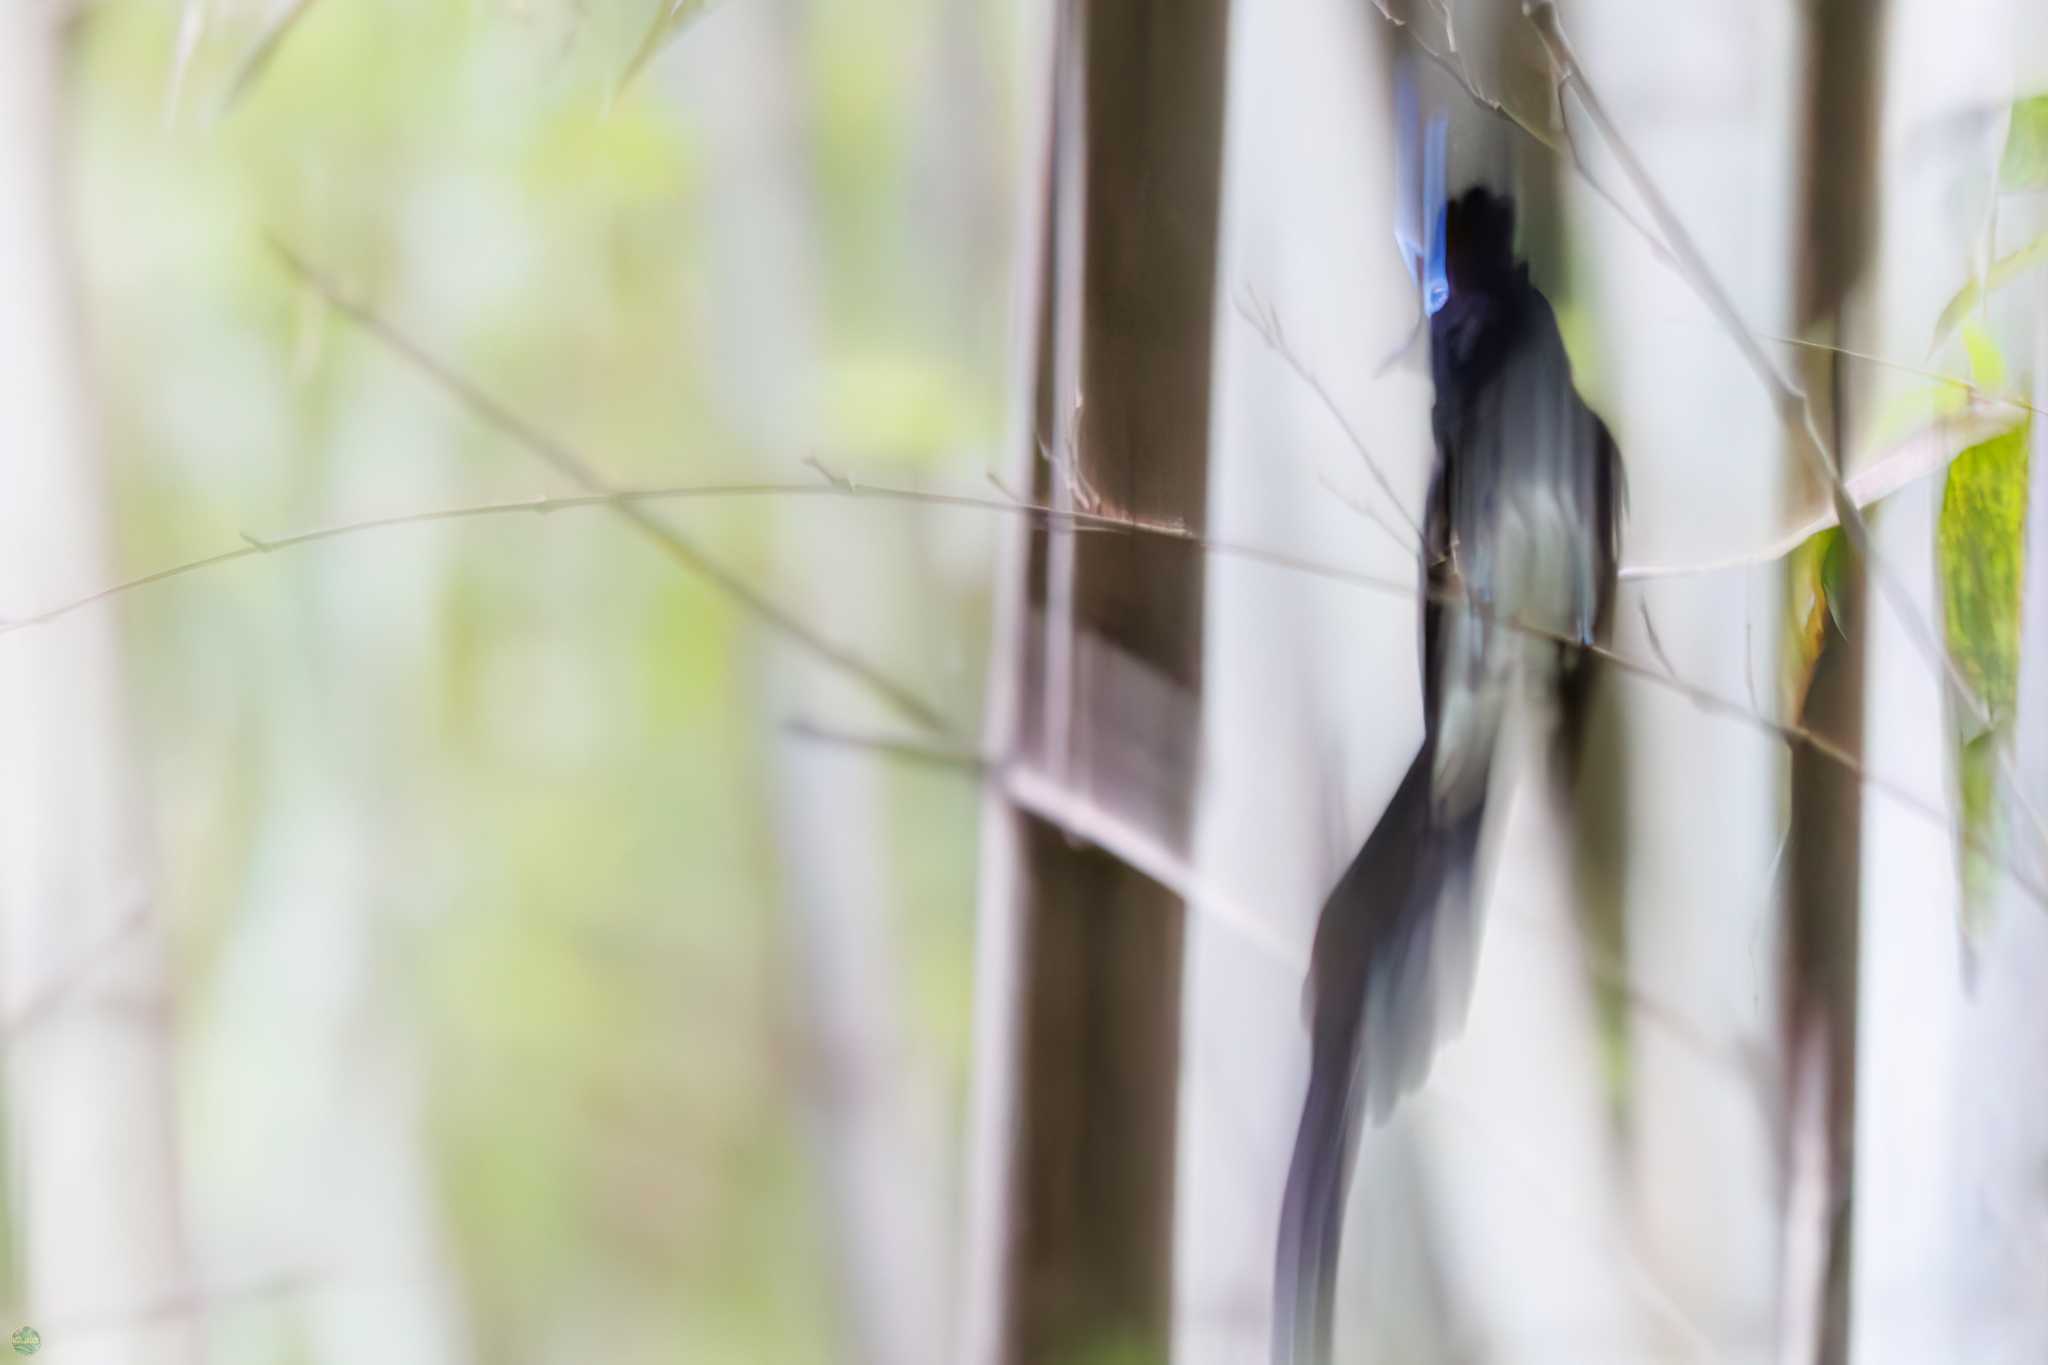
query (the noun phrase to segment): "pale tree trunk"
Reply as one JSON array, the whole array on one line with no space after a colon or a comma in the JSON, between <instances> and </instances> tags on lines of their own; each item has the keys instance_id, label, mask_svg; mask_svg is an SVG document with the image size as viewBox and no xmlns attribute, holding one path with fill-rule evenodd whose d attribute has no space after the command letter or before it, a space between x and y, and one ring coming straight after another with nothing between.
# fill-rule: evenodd
<instances>
[{"instance_id":1,"label":"pale tree trunk","mask_svg":"<svg viewBox=\"0 0 2048 1365\"><path fill-rule=\"evenodd\" d=\"M332 657L274 678L286 690L264 787L275 793L259 829L252 901L240 917L192 1027L191 1094L202 1112L233 1117L206 1130L192 1153L195 1226L214 1293L290 1293L297 1311L288 1327L265 1314L245 1323L243 1340L279 1355L296 1339L321 1363L372 1355L404 1365L460 1365L471 1353L425 1136L425 1099L417 1041L388 1003L390 983L378 970L390 925L379 908L404 903L405 889L389 869L405 868L411 832L432 820L407 808L406 785L343 719L369 695L400 706L406 682L366 675L363 661L417 658L423 639L395 640L392 623L432 594L423 591L422 559L406 555L404 574L365 573L351 555L322 574L308 633Z\"/></svg>"},{"instance_id":2,"label":"pale tree trunk","mask_svg":"<svg viewBox=\"0 0 2048 1365\"><path fill-rule=\"evenodd\" d=\"M1667 1347L1670 1358L1769 1359L1774 1348L1778 1237L1776 1136L1770 1090L1777 1019L1775 858L1784 832L1782 747L1661 689L1632 682L1620 689L1625 709L1626 972L1630 991L1655 1007L1628 1015L1624 1132L1632 1161L1635 1238L1642 1264L1705 1341ZM1792 78L1791 15L1755 4L1680 10L1604 1L1570 11L1586 75L1753 328L1782 331L1789 304ZM1781 430L1768 395L1697 295L1584 180L1572 182L1571 220L1593 266L1589 302L1599 323L1603 381L1588 398L1614 428L1630 480L1623 558L1639 562L1705 560L1773 517L1782 492ZM1616 646L1634 659L1667 660L1679 675L1718 694L1774 710L1783 579L1774 564L1758 572L1679 578L1623 590L1617 605ZM1609 188L1628 183L1570 95L1568 117L1595 175Z\"/></svg>"},{"instance_id":3,"label":"pale tree trunk","mask_svg":"<svg viewBox=\"0 0 2048 1365\"><path fill-rule=\"evenodd\" d=\"M976 1365L1084 1359L1165 1360L1169 1346L1184 907L1164 888L1036 815L1011 805L991 812L980 930L985 943L977 1082L997 1093L978 1102L976 1143L994 1143L982 1173L999 1187L979 1199L966 1357ZM1056 169L1049 297L1038 324L1058 343L1034 346L1056 378L1034 382L1049 462L1027 449L1033 496L1199 527L1205 512L1216 234L1227 10L1223 2L1147 3L1066 5L1061 18ZM991 711L994 749L1062 794L1121 807L1182 852L1187 846L1202 642L1202 561L1185 548L1141 537L1059 534L1032 541L996 665L1014 675L998 681Z\"/></svg>"},{"instance_id":4,"label":"pale tree trunk","mask_svg":"<svg viewBox=\"0 0 2048 1365\"><path fill-rule=\"evenodd\" d=\"M147 1316L191 1290L179 1206L170 985L114 612L100 609L0 640L0 934L0 995L8 1022L9 1202L24 1274L24 1314L54 1348L106 1363L194 1360L198 1340L187 1315ZM0 8L0 348L0 615L15 616L104 584L112 576L105 480L85 375L60 173L63 45L55 6L16 2Z\"/></svg>"},{"instance_id":5,"label":"pale tree trunk","mask_svg":"<svg viewBox=\"0 0 2048 1365\"><path fill-rule=\"evenodd\" d=\"M1716 1331L1677 1258L1664 1258L1630 1196L1626 1122L1661 1123L1667 1097L1722 1099L1732 1048L1704 1047L1680 997L1695 945L1670 942L1640 920L1668 913L1644 883L1661 868L1639 846L1646 836L1668 845L1685 816L1637 799L1643 788L1664 786L1674 745L1670 722L1691 723L1697 714L1646 689L1605 689L1628 706L1620 739L1591 754L1570 809L1552 799L1547 752L1527 750L1503 757L1503 770L1520 775L1491 822L1493 876L1464 1036L1443 1051L1431 1084L1415 1099L1413 1121L1427 1142L1425 1187L1434 1210L1444 1293L1458 1332L1451 1358L1581 1362L1695 1358L1712 1348ZM1639 240L1617 241L1604 207L1587 207L1572 219L1573 260L1596 263L1590 312L1604 322L1620 310L1659 342L1647 349L1623 321L1597 363L1576 374L1586 398L1614 427L1629 474L1630 500L1623 558L1682 548L1688 535L1714 536L1713 499L1667 482L1661 408L1685 383L1655 368L1667 332L1639 315L1656 283L1636 277L1659 269ZM1514 7L1453 6L1467 79L1511 101L1528 121L1545 123L1542 47ZM1541 243L1544 189L1556 174L1489 114L1467 109L1451 129L1452 164L1521 195L1524 246ZM1637 83L1641 61L1697 62L1710 45L1632 42L1614 68L1632 78L1618 102L1635 120L1668 73ZM1627 959L1588 949L1586 921L1595 900L1625 896ZM1628 1001L1625 1073L1617 1085L1609 1072L1595 985ZM1647 655L1631 594L1621 595L1615 643L1633 658ZM1583 34L1589 62L1631 15L1601 11ZM1699 750L1729 757L1725 731L1689 737ZM1538 172L1516 184L1502 184L1518 158ZM1574 827L1597 864L1573 862ZM1418 4L1408 15L1447 52ZM1740 522L1748 509L1723 505L1720 521ZM1676 1228L1668 1240L1690 1244L1693 1228ZM1732 46L1704 78L1737 60ZM1614 1124L1617 1093L1627 1108Z\"/></svg>"},{"instance_id":6,"label":"pale tree trunk","mask_svg":"<svg viewBox=\"0 0 2048 1365\"><path fill-rule=\"evenodd\" d=\"M2006 883L1974 947L1978 970L1957 1037L1949 1105L1955 1143L1955 1196L1949 1210L1956 1277L1952 1357L2003 1365L2048 1359L2048 1090L2040 1081L2048 1069L2048 910L2019 888ZM2025 800L2035 812L2048 811L2048 423L2036 413L2032 423L2014 765ZM2048 36L2048 20L2035 5L2013 9L2008 31L2018 77L2016 95L2038 94L2045 74L2040 45ZM2005 850L2040 883L2048 871L2042 834L2010 793L2002 799ZM2033 354L2027 394L2038 405L2048 393L2048 293L2037 280L2021 288L2032 298L2033 320ZM2046 229L2036 202L2029 232Z\"/></svg>"},{"instance_id":7,"label":"pale tree trunk","mask_svg":"<svg viewBox=\"0 0 2048 1365\"><path fill-rule=\"evenodd\" d=\"M241 1296L264 1287L292 1295L292 1313L235 1316L228 1341L279 1355L299 1346L322 1363L377 1355L398 1365L462 1365L474 1350L443 1214L431 1147L426 1043L399 997L407 979L386 969L416 936L418 869L434 864L447 822L389 721L417 704L423 665L439 651L439 610L454 554L446 539L416 539L261 566L293 584L295 608L266 647L245 650L243 684L258 701L263 740L249 786L265 794L252 835L243 896L187 1026L189 1108L210 1119L194 1133L190 1156L194 1232L210 1293ZM318 433L314 465L336 473L326 510L339 521L355 487L432 502L448 474L433 460L462 422L431 390L392 398L360 371L344 371L337 411L385 411L374 430L346 422Z\"/></svg>"},{"instance_id":8,"label":"pale tree trunk","mask_svg":"<svg viewBox=\"0 0 2048 1365\"><path fill-rule=\"evenodd\" d=\"M1420 739L1416 604L1268 567L1215 557L1208 563L1198 855L1202 880L1272 932L1256 939L1214 916L1188 920L1174 1358L1191 1364L1260 1361L1269 1350L1277 1219L1308 1070L1302 992L1314 922L1325 894L1379 814ZM1413 324L1413 295L1392 246L1393 186L1384 20L1347 0L1277 0L1233 13L1219 286L1215 452L1209 501L1211 534L1410 580L1416 573L1415 546L1376 525L1362 505L1395 528L1421 507L1428 470L1428 384L1413 361L1375 382L1373 371ZM1449 1336L1415 1125L1405 1117L1361 1142L1342 1268L1342 1360L1430 1361L1445 1357ZM1402 501L1392 507L1343 429L1260 329L1267 318L1338 403Z\"/></svg>"},{"instance_id":9,"label":"pale tree trunk","mask_svg":"<svg viewBox=\"0 0 2048 1365\"><path fill-rule=\"evenodd\" d=\"M1946 1346L1953 1358L2013 1365L2048 1358L2048 1185L2048 1101L2038 1080L2048 1059L2048 914L2028 892L2006 883L1973 937L1971 982L1955 1016L1949 1076L1939 1101L1946 1118L1949 1169L1928 1174L1948 1191ZM2037 811L2048 807L2048 427L2036 416L2032 429L2017 723L2013 750L2020 786ZM2006 847L2014 863L2038 880L2048 863L2038 836L2010 796L2002 800ZM2033 394L2048 386L2048 335L2037 334ZM1955 990L1954 978L1916 982L1922 993ZM2035 290L2037 319L2048 318L2048 291Z\"/></svg>"},{"instance_id":10,"label":"pale tree trunk","mask_svg":"<svg viewBox=\"0 0 2048 1365\"><path fill-rule=\"evenodd\" d=\"M1614 1362L1648 1359L1657 1344L1662 1291L1633 1263L1603 1077L1595 1000L1578 936L1582 890L1569 854L1582 810L1564 808L1544 773L1550 755L1511 728L1494 769L1503 779L1489 805L1477 965L1463 1027L1442 1047L1429 1082L1387 1129L1364 1139L1350 1204L1338 1324L1360 1359L1393 1362L1418 1358L1396 1278L1425 1248L1433 1260L1429 1359ZM1527 87L1542 65L1534 34L1512 6L1406 6L1413 34L1453 58L1463 81L1543 118ZM1538 177L1516 179L1520 135L1453 86L1439 82L1450 118L1450 189L1480 182L1516 197L1524 249L1541 233L1541 188L1553 169L1535 162ZM1415 696L1418 678L1412 633L1401 649L1379 653L1376 691ZM1429 402L1427 341L1418 338L1408 358L1376 386L1389 392L1405 373ZM1425 425L1412 443L1410 513L1419 519L1422 482L1434 453ZM1416 318L1421 295L1410 282L1387 323L1390 344ZM1389 251L1395 208L1383 200L1367 250ZM1383 31L1391 53L1418 61L1411 33ZM1404 1228L1400 1211L1410 1189L1426 1217ZM1385 723L1369 692L1353 698L1367 722ZM1384 128L1394 91L1383 86L1376 102ZM1397 1143L1413 1148L1412 1175L1403 1175ZM1415 732L1403 732L1403 757L1414 752ZM1590 773L1585 793L1612 778ZM1411 541L1404 576L1418 572ZM1353 829L1347 855L1371 825Z\"/></svg>"},{"instance_id":11,"label":"pale tree trunk","mask_svg":"<svg viewBox=\"0 0 2048 1365\"><path fill-rule=\"evenodd\" d=\"M903 923L892 872L889 771L871 752L770 736L795 1029L802 1042L803 1112L827 1199L827 1230L848 1359L874 1365L935 1365L944 1357L950 1272L945 1256L943 1132L934 1075L913 1046L904 1009ZM694 31L672 65L683 104L707 125L713 189L709 240L714 288L706 300L705 328L716 337L721 417L769 458L790 462L816 449L822 255L808 169L814 162L800 49L808 5L777 0L734 7ZM902 604L917 597L913 544L895 523L877 522L842 504L778 510L776 598L876 657L892 657L888 642L901 634ZM772 719L792 717L861 732L891 733L899 723L864 692L818 668L798 649L776 644L765 656Z\"/></svg>"},{"instance_id":12,"label":"pale tree trunk","mask_svg":"<svg viewBox=\"0 0 2048 1365\"><path fill-rule=\"evenodd\" d=\"M1989 939L1975 944L1977 963L2005 980L2001 987L1982 977L1974 998L1965 987L1956 848L1948 833L1880 794L1865 793L1852 1332L1855 1360L1873 1365L2040 1359L2041 1349L2000 1354L2004 1329L2025 1318L1994 1319L1969 1288L1989 1266L2039 1281L2039 1260L2003 1237L2017 1185L1968 1157L1986 1120L2040 1123L2039 1049L2013 1051L2029 1025L2008 1029L2012 1010L2038 1019L2043 958ZM1915 361L1925 354L1940 310L1966 279L1990 208L2003 125L1987 126L1983 115L2013 92L2016 16L2007 0L1893 0L1885 53L1880 234L1871 350ZM1871 592L1869 610L1866 761L1874 772L1947 805L1955 773L1955 734L1942 680L1921 655L1883 593ZM1941 483L1936 478L1889 501L1874 536L1877 554L1925 620L1940 621L1933 549ZM1874 368L1862 377L1876 389L1866 410L1879 411L1886 397L1923 388L1920 377ZM2001 905L1992 938L2038 923L2039 910L2020 899L2016 917Z\"/></svg>"},{"instance_id":13,"label":"pale tree trunk","mask_svg":"<svg viewBox=\"0 0 2048 1365\"><path fill-rule=\"evenodd\" d=\"M2048 1358L2048 1116L2048 1101L2039 1082L2048 1056L2048 913L2024 891L2008 885L1977 945L1976 989L1958 1038L1958 1071L1953 1101L1959 1183L1951 1213L1957 1278L1953 1345L1957 1359L2018 1364ZM2032 430L2018 714L2014 749L2020 784L2035 809L2048 809L2048 423L2036 417ZM2024 816L2008 807L2008 848L2038 878L2048 859ZM2048 289L2035 290L2039 334L2032 393L2048 393Z\"/></svg>"},{"instance_id":14,"label":"pale tree trunk","mask_svg":"<svg viewBox=\"0 0 2048 1365\"><path fill-rule=\"evenodd\" d=\"M1386 1127L1363 1135L1348 1210L1338 1314L1341 1360L1396 1362L1450 1359L1629 1361L1698 1353L1698 1331L1630 1236L1575 905L1580 893L1544 784L1531 780L1520 800L1502 802L1499 863L1465 1036L1442 1049L1435 1078ZM1196 918L1190 932L1180 1346L1193 1360L1255 1360L1265 1348L1276 1209L1303 1080L1299 987L1314 917L1330 881L1371 826L1418 739L1414 606L1224 560L1212 563L1202 851L1203 882L1274 924L1285 948L1274 954L1229 926ZM1246 19L1235 44L1224 287L1281 334L1233 317L1223 335L1213 529L1224 539L1270 545L1408 580L1416 574L1415 545L1403 519L1419 510L1430 459L1426 361L1419 345L1382 375L1378 366L1414 327L1417 300L1393 249L1391 94L1373 49L1409 41L1379 17L1337 5L1297 2ZM1531 40L1518 21L1460 6L1458 43L1489 90ZM1453 164L1505 165L1489 116L1458 107ZM1360 455L1326 407L1320 383L1371 455ZM1380 489L1367 459L1389 477L1397 509Z\"/></svg>"}]
</instances>

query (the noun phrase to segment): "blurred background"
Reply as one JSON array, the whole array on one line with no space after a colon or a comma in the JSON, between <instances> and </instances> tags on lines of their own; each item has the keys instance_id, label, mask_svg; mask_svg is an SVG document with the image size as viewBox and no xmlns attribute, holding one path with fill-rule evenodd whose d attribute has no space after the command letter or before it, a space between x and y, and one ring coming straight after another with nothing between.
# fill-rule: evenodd
<instances>
[{"instance_id":1,"label":"blurred background","mask_svg":"<svg viewBox=\"0 0 2048 1365\"><path fill-rule=\"evenodd\" d=\"M78 1280L26 1298L20 1234L8 1282L54 1359L290 1360L836 1360L857 1331L841 1219L884 1219L923 1275L941 1274L954 1246L968 1041L976 808L972 775L827 750L784 727L861 721L830 675L736 601L603 508L404 528L244 562L142 591L3 646L50 654L66 631L110 631L122 684L80 729L126 728L87 806L49 814L35 859L117 861L161 938L160 1055L100 1081L102 1107L133 1084L162 1087L163 1191L70 1189L18 1161L10 1215L76 1224ZM4 615L250 540L367 517L579 491L571 480L351 321L282 261L282 245L617 484L824 483L804 459L874 480L982 483L1007 418L1020 33L1009 5L950 0L871 5L594 3L195 3L24 7L5 21L10 213L39 216L6 276L52 289L53 312L17 319L24 388L72 388L89 549L34 554L15 525ZM990 566L983 518L895 506L727 498L658 511L726 574L914 683L971 736L978 708ZM107 947L127 906L11 956L30 996ZM944 1287L894 1276L883 1311L942 1328ZM145 1241L161 1198L160 1261L122 1284L106 1240ZM6 492L23 518L58 517L54 477ZM823 1028L835 1008L866 1032Z\"/></svg>"},{"instance_id":2,"label":"blurred background","mask_svg":"<svg viewBox=\"0 0 2048 1365\"><path fill-rule=\"evenodd\" d=\"M1575 830L1531 800L1505 820L1472 1013L1423 1092L1360 1144L1339 1318L1345 1361L2034 1361L2048 1357L2048 1025L2039 817L2048 795L2047 590L2033 412L2048 224L2048 22L2019 1L1565 6L1577 53L1648 177L1614 155L1514 4L1281 0L1218 6L1214 217L1202 530L1313 565L1199 554L1198 683L1161 695L1184 830L1017 786L1001 714L1028 557L1086 536L1020 513L1102 398L1062 388L1060 238L1058 105L1082 7L960 0L10 0L0 20L0 986L8 1116L0 1277L11 1316L53 1361L639 1362L1261 1361L1267 1343L1273 1225L1306 1070L1299 983L1316 911L1415 749L1413 549L1387 528L1420 506L1430 459L1426 370L1395 238L1391 63L1426 44L1459 123L1522 195L1524 247L1630 471L1625 584L1590 796ZM1032 1123L1000 819L1003 802L1138 868L1175 897L1169 1067L1164 1324L1062 1357L991 1347L1021 1308L1003 1256L1030 1201L1003 1143ZM1749 346L1809 390L1872 526L1858 570ZM1784 727L1812 726L1852 757L1805 772ZM1159 27L1127 85L1184 77ZM1705 270L1687 268L1659 209L1683 221ZM1989 705L1978 714L1944 680L1944 655Z\"/></svg>"}]
</instances>

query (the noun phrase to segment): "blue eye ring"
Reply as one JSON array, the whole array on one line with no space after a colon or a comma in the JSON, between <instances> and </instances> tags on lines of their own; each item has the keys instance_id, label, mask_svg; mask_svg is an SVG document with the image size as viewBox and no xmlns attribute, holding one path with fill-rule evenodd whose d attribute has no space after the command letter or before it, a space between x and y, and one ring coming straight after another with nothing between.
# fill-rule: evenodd
<instances>
[{"instance_id":1,"label":"blue eye ring","mask_svg":"<svg viewBox=\"0 0 2048 1365\"><path fill-rule=\"evenodd\" d=\"M1422 282L1424 307L1428 315L1434 316L1447 304L1451 291L1448 279L1445 240L1445 211L1440 209L1437 213L1431 229Z\"/></svg>"},{"instance_id":2,"label":"blue eye ring","mask_svg":"<svg viewBox=\"0 0 2048 1365\"><path fill-rule=\"evenodd\" d=\"M1425 311L1433 316L1448 302L1450 291L1447 272L1446 245L1447 192L1445 183L1447 172L1447 119L1440 115L1430 119L1426 132L1423 197L1425 232L1425 250L1422 281Z\"/></svg>"}]
</instances>

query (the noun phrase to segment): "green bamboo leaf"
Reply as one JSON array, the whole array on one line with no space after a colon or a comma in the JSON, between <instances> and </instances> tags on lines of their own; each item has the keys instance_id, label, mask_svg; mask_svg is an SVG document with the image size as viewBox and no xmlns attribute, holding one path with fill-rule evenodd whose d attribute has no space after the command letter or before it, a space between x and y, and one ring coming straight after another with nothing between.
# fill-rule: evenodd
<instances>
[{"instance_id":1,"label":"green bamboo leaf","mask_svg":"<svg viewBox=\"0 0 2048 1365\"><path fill-rule=\"evenodd\" d=\"M1941 574L1949 651L1998 724L2010 714L2016 697L2030 422L1966 450L1952 465L1947 476L1937 534L1937 560Z\"/></svg>"},{"instance_id":2,"label":"green bamboo leaf","mask_svg":"<svg viewBox=\"0 0 2048 1365\"><path fill-rule=\"evenodd\" d=\"M1990 726L1980 726L1958 715L1959 775L1965 828L1990 847L1997 835L1996 748L2005 742L2016 706L2029 460L2029 422L1967 450L1949 467L1937 530L1937 564L1941 585L1949 653L1989 711ZM1981 853L1967 849L1960 854L1967 909L1965 927L1979 920L1994 867Z\"/></svg>"},{"instance_id":3,"label":"green bamboo leaf","mask_svg":"<svg viewBox=\"0 0 2048 1365\"><path fill-rule=\"evenodd\" d=\"M2010 128L1999 171L2000 188L2006 192L2048 188L2048 94L2016 101L2012 109Z\"/></svg>"},{"instance_id":4,"label":"green bamboo leaf","mask_svg":"<svg viewBox=\"0 0 2048 1365\"><path fill-rule=\"evenodd\" d=\"M1803 717L1804 705L1819 660L1826 647L1830 622L1838 630L1842 627L1832 597L1839 582L1842 560L1840 527L1830 527L1808 537L1787 557L1789 598L1786 635L1782 647L1781 703L1785 716Z\"/></svg>"},{"instance_id":5,"label":"green bamboo leaf","mask_svg":"<svg viewBox=\"0 0 2048 1365\"><path fill-rule=\"evenodd\" d=\"M1996 823L1997 746L2006 741L2003 727L1984 733L1960 746L1958 773L1963 825L1973 835L1986 841L1995 837ZM1998 878L1998 862L1979 850L1985 846L1971 847L1958 844L1958 864L1964 895L1963 920L1966 945L1983 924L1988 906L1988 893L1994 889Z\"/></svg>"},{"instance_id":6,"label":"green bamboo leaf","mask_svg":"<svg viewBox=\"0 0 2048 1365\"><path fill-rule=\"evenodd\" d=\"M1946 305L1936 323L1931 351L1937 349L1954 334L1958 326L1974 312L1986 296L2048 260L2048 234L2043 234L2017 250L1997 261L1981 279L1972 279Z\"/></svg>"},{"instance_id":7,"label":"green bamboo leaf","mask_svg":"<svg viewBox=\"0 0 2048 1365\"><path fill-rule=\"evenodd\" d=\"M1969 365L1970 380L1981 389L1991 392L2004 392L2006 387L2007 370L2002 353L1995 340L1981 324L1973 319L1962 326L1961 335Z\"/></svg>"}]
</instances>

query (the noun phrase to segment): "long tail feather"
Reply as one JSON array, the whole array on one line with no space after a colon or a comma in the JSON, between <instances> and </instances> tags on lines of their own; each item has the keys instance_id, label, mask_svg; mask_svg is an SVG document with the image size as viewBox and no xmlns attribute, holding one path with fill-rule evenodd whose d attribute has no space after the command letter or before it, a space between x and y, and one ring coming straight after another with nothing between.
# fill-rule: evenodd
<instances>
[{"instance_id":1,"label":"long tail feather","mask_svg":"<svg viewBox=\"0 0 2048 1365\"><path fill-rule=\"evenodd\" d=\"M1325 903L1317 933L1308 988L1312 1051L1311 1074L1283 1200L1276 1257L1273 1365L1326 1365L1330 1357L1336 1274L1349 1175L1363 1117L1383 1118L1398 1097L1421 1082L1436 1044L1462 1017L1476 949L1472 886L1483 803L1447 826L1434 822L1431 797L1432 746L1425 742L1374 830Z\"/></svg>"}]
</instances>

